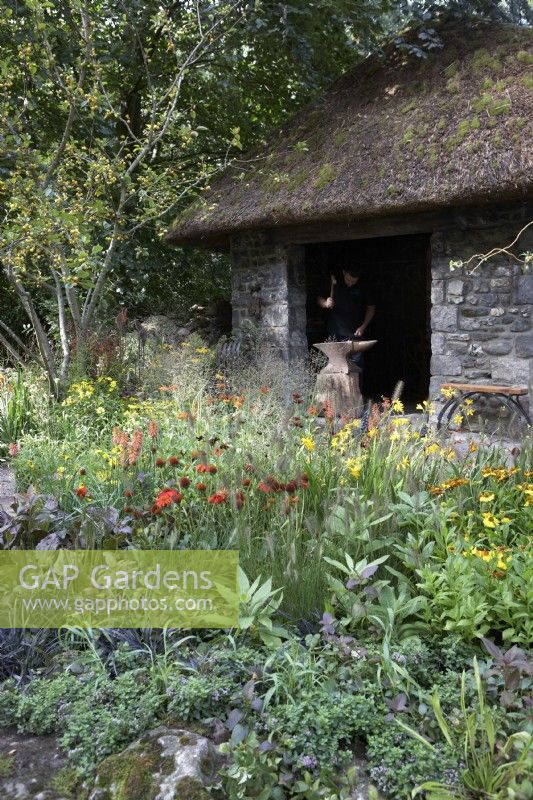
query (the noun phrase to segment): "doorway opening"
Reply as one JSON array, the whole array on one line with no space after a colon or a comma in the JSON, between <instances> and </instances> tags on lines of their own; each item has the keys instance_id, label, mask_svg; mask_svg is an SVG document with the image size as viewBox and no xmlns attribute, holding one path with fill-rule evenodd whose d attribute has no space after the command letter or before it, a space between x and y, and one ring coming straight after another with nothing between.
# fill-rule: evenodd
<instances>
[{"instance_id":1,"label":"doorway opening","mask_svg":"<svg viewBox=\"0 0 533 800\"><path fill-rule=\"evenodd\" d=\"M343 281L342 264L358 265L364 269L362 278L375 302L377 313L365 332L364 339L377 339L377 344L366 353L361 389L365 397L379 400L383 397L390 397L398 381L404 381L402 399L411 406L428 398L429 391L431 346L430 311L431 280L429 235L406 235L399 236L310 244L305 249L307 308L307 337L309 345L327 339L327 312L318 306L317 298L330 296L332 274L339 281Z\"/></svg>"}]
</instances>

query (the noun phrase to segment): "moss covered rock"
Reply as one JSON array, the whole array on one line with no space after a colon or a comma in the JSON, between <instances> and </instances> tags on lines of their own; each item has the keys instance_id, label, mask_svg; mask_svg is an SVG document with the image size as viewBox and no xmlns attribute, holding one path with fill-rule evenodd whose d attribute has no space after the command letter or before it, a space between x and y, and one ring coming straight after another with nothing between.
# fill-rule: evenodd
<instances>
[{"instance_id":1,"label":"moss covered rock","mask_svg":"<svg viewBox=\"0 0 533 800\"><path fill-rule=\"evenodd\" d=\"M210 740L192 731L164 726L160 726L130 745L122 752L109 757L99 766L94 787L90 794L90 800L208 800L209 796L205 788L216 779L217 771L223 760L217 749Z\"/></svg>"}]
</instances>

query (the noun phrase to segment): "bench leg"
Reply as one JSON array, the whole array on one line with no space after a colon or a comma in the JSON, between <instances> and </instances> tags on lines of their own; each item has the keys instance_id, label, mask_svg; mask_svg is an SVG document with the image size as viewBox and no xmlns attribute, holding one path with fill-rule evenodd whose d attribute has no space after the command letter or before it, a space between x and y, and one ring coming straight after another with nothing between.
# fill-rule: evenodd
<instances>
[{"instance_id":1,"label":"bench leg","mask_svg":"<svg viewBox=\"0 0 533 800\"><path fill-rule=\"evenodd\" d=\"M441 428L444 417L447 413L448 419L448 423L451 418L451 416L457 407L462 401L462 396L458 397L454 395L453 397L449 398L443 406L438 416L437 421L437 431Z\"/></svg>"},{"instance_id":2,"label":"bench leg","mask_svg":"<svg viewBox=\"0 0 533 800\"><path fill-rule=\"evenodd\" d=\"M518 411L519 415L525 420L528 425L532 425L532 421L530 416L526 410L522 405L518 397L509 397L509 402L513 405L509 406L513 411Z\"/></svg>"}]
</instances>

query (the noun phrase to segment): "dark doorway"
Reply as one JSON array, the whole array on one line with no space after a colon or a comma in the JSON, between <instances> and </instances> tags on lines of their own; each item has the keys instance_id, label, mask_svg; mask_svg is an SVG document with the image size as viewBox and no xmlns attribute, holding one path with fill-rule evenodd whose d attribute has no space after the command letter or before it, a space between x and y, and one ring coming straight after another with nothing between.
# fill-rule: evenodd
<instances>
[{"instance_id":1,"label":"dark doorway","mask_svg":"<svg viewBox=\"0 0 533 800\"><path fill-rule=\"evenodd\" d=\"M408 235L306 245L307 323L307 334L309 345L327 339L327 312L317 306L318 295L326 297L330 294L331 274L342 281L342 264L358 264L364 268L364 278L376 302L376 315L366 331L365 338L378 340L377 345L366 354L362 388L364 396L376 399L390 396L397 382L404 381L403 399L409 403L416 403L428 398L430 373L430 248L428 235Z\"/></svg>"}]
</instances>

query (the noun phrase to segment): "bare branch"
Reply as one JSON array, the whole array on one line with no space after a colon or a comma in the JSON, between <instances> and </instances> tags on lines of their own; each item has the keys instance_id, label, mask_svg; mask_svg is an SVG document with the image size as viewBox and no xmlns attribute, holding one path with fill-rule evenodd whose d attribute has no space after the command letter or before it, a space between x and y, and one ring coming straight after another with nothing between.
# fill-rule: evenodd
<instances>
[{"instance_id":1,"label":"bare branch","mask_svg":"<svg viewBox=\"0 0 533 800\"><path fill-rule=\"evenodd\" d=\"M522 265L524 261L511 252L511 248L516 244L524 232L533 224L533 220L530 220L519 232L511 243L502 247L496 247L483 254L474 254L466 261L453 261L449 264L452 268L457 267L467 267L473 262L477 262L471 271L472 273L487 261L499 255L504 254Z\"/></svg>"}]
</instances>

